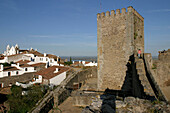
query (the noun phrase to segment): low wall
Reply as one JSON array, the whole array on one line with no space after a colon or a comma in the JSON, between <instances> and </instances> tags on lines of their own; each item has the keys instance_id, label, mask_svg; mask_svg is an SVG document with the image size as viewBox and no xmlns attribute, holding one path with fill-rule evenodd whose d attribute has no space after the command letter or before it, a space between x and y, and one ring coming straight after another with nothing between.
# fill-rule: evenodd
<instances>
[{"instance_id":1,"label":"low wall","mask_svg":"<svg viewBox=\"0 0 170 113\"><path fill-rule=\"evenodd\" d=\"M160 86L158 85L156 80L155 79L155 74L153 70L152 69L152 58L151 54L147 53L145 53L144 56L144 62L146 70L146 75L149 81L156 96L159 100L167 101L166 97L165 96L161 90Z\"/></svg>"},{"instance_id":2,"label":"low wall","mask_svg":"<svg viewBox=\"0 0 170 113\"><path fill-rule=\"evenodd\" d=\"M82 91L77 91L76 93L72 95L73 97L74 102L73 105L76 106L81 106L85 107L90 105L92 102L92 98L96 98L98 94L94 93L86 93Z\"/></svg>"},{"instance_id":3,"label":"low wall","mask_svg":"<svg viewBox=\"0 0 170 113\"><path fill-rule=\"evenodd\" d=\"M31 109L29 113L46 113L51 109L53 108L54 99L53 95L54 97L54 92L52 91L50 92L49 92L45 95L43 99L39 100L39 101L33 109L32 107L32 111Z\"/></svg>"}]
</instances>

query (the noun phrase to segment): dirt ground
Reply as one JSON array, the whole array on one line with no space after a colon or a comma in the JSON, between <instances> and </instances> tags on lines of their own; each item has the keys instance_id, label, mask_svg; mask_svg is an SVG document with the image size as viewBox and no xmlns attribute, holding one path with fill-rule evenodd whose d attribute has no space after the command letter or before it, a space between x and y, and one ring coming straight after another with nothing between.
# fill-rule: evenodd
<instances>
[{"instance_id":1,"label":"dirt ground","mask_svg":"<svg viewBox=\"0 0 170 113\"><path fill-rule=\"evenodd\" d=\"M73 101L73 98L72 97L68 97L62 104L58 106L58 109L49 110L51 111L48 113L81 113L81 112L83 108L81 107L77 107L72 105Z\"/></svg>"},{"instance_id":2,"label":"dirt ground","mask_svg":"<svg viewBox=\"0 0 170 113\"><path fill-rule=\"evenodd\" d=\"M170 101L170 86L169 86L162 88L161 86L161 88L164 94L168 100L169 103Z\"/></svg>"},{"instance_id":3,"label":"dirt ground","mask_svg":"<svg viewBox=\"0 0 170 113\"><path fill-rule=\"evenodd\" d=\"M84 108L80 107L73 106L74 101L72 97L71 96L67 98L62 104L57 107L60 109L54 109L49 112L50 113L81 113L83 109ZM79 90L96 90L97 86L97 78L92 78L90 79L89 79L85 82L87 83L83 85Z\"/></svg>"}]
</instances>

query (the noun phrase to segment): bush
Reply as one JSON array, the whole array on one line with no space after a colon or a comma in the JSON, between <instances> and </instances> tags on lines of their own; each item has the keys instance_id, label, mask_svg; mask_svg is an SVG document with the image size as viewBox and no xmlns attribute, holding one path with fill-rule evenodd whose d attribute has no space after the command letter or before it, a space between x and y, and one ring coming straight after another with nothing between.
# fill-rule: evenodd
<instances>
[{"instance_id":1,"label":"bush","mask_svg":"<svg viewBox=\"0 0 170 113\"><path fill-rule=\"evenodd\" d=\"M30 111L32 107L34 107L37 102L44 96L45 92L44 87L40 86L36 85L38 86L33 86L27 89L22 89L21 87L14 85L13 85L11 89L12 94L10 95L8 95L8 102L10 106L10 110L9 113L24 113ZM27 90L27 94L23 95L22 96L22 91L25 91L23 90Z\"/></svg>"}]
</instances>

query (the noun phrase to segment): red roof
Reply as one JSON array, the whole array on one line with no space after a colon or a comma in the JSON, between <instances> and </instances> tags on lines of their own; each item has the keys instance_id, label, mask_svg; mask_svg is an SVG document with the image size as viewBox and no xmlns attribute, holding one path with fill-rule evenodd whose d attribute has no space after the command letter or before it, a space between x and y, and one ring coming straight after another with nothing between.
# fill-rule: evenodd
<instances>
[{"instance_id":1,"label":"red roof","mask_svg":"<svg viewBox=\"0 0 170 113\"><path fill-rule=\"evenodd\" d=\"M26 64L32 61L25 60L21 60L15 63L19 63L19 66L22 67L33 67L33 66Z\"/></svg>"},{"instance_id":2,"label":"red roof","mask_svg":"<svg viewBox=\"0 0 170 113\"><path fill-rule=\"evenodd\" d=\"M46 79L50 79L60 74L69 70L70 68L69 67L57 66L54 66L47 68L40 71L34 74L36 75L40 75L44 78ZM56 69L57 68L58 68L58 72L56 73L54 73Z\"/></svg>"},{"instance_id":3,"label":"red roof","mask_svg":"<svg viewBox=\"0 0 170 113\"><path fill-rule=\"evenodd\" d=\"M22 64L26 64L32 61L26 60L21 60L16 62L16 63Z\"/></svg>"},{"instance_id":4,"label":"red roof","mask_svg":"<svg viewBox=\"0 0 170 113\"><path fill-rule=\"evenodd\" d=\"M4 58L5 57L0 57L0 60L3 60Z\"/></svg>"},{"instance_id":5,"label":"red roof","mask_svg":"<svg viewBox=\"0 0 170 113\"><path fill-rule=\"evenodd\" d=\"M20 70L15 67L13 67L7 66L9 67L4 67L3 71L11 71Z\"/></svg>"},{"instance_id":6,"label":"red roof","mask_svg":"<svg viewBox=\"0 0 170 113\"><path fill-rule=\"evenodd\" d=\"M46 65L46 63L35 63L37 64L33 64L30 66L36 67L42 65Z\"/></svg>"},{"instance_id":7,"label":"red roof","mask_svg":"<svg viewBox=\"0 0 170 113\"><path fill-rule=\"evenodd\" d=\"M89 64L91 62L85 62L85 64Z\"/></svg>"}]
</instances>

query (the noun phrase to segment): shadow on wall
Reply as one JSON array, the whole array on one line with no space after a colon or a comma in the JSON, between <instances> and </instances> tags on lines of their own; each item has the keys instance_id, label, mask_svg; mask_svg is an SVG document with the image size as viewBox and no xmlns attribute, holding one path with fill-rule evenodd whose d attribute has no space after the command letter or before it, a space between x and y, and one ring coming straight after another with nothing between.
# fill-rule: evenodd
<instances>
[{"instance_id":1,"label":"shadow on wall","mask_svg":"<svg viewBox=\"0 0 170 113\"><path fill-rule=\"evenodd\" d=\"M102 95L99 97L103 100L101 108L102 113L115 113L116 111L116 103L115 102L116 100L114 95L103 94L105 95Z\"/></svg>"},{"instance_id":2,"label":"shadow on wall","mask_svg":"<svg viewBox=\"0 0 170 113\"><path fill-rule=\"evenodd\" d=\"M122 97L124 99L125 97L134 96L132 97L137 97L143 99L154 100L156 99L152 96L146 95L144 91L144 89L142 85L140 80L139 79L139 75L137 73L135 61L135 59L134 55L131 55L129 58L129 60L126 65L127 67L127 69L125 79L123 84L121 88L121 90L115 90L107 89L105 90L105 94L115 95L117 97Z\"/></svg>"}]
</instances>

